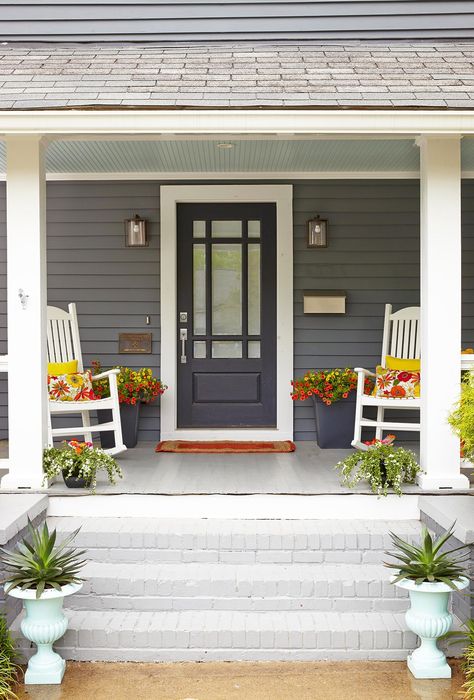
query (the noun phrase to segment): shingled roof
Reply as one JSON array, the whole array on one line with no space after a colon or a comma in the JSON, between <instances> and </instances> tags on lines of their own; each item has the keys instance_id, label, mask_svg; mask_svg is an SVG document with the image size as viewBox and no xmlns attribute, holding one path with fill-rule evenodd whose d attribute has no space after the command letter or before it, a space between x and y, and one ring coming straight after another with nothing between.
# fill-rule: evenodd
<instances>
[{"instance_id":1,"label":"shingled roof","mask_svg":"<svg viewBox=\"0 0 474 700\"><path fill-rule=\"evenodd\" d=\"M55 45L33 45L5 44L0 46L0 109L75 108L83 107L104 108L186 108L304 107L309 108L438 108L470 109L474 107L474 42L402 43L287 43L280 45L223 42L210 45L199 44Z\"/></svg>"}]
</instances>

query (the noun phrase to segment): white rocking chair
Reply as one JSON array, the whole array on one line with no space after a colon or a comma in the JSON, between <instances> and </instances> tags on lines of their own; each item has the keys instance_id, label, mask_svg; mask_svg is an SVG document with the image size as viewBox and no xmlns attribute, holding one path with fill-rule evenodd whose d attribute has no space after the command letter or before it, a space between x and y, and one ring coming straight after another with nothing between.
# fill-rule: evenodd
<instances>
[{"instance_id":1,"label":"white rocking chair","mask_svg":"<svg viewBox=\"0 0 474 700\"><path fill-rule=\"evenodd\" d=\"M95 375L95 379L108 378L110 387L110 397L102 399L71 402L49 400L48 437L48 444L52 447L54 438L76 435L82 435L86 441L92 441L92 433L107 431L114 431L115 447L104 451L112 455L119 454L127 449L123 443L117 382L118 369L112 369ZM78 372L83 372L83 365L76 308L75 303L70 303L67 312L59 308L47 306L47 353L49 362L65 362L73 360L78 360ZM82 422L81 426L76 427L52 428L52 415L69 415L81 413ZM112 421L98 425L91 425L89 412L101 409L112 409Z\"/></svg>"},{"instance_id":2,"label":"white rocking chair","mask_svg":"<svg viewBox=\"0 0 474 700\"><path fill-rule=\"evenodd\" d=\"M354 368L358 375L354 437L351 445L359 449L367 449L361 438L363 428L374 428L376 439L382 439L383 431L390 430L412 431L420 432L420 420L418 412L418 422L396 422L385 419L385 410L420 410L421 403L419 398L408 399L390 398L384 398L364 394L364 386L366 377L375 377L374 373L366 369L360 368ZM407 307L392 314L392 306L388 303L385 308L385 316L382 346L381 365L386 367L386 356L390 355L400 359L420 359L420 307ZM364 416L364 407L377 407L377 419L370 419Z\"/></svg>"}]
</instances>

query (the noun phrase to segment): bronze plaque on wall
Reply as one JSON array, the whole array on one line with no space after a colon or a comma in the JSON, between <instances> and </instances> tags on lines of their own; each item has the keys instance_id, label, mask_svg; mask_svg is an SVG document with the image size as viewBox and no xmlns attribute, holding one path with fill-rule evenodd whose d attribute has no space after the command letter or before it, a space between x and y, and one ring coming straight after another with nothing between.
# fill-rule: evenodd
<instances>
[{"instance_id":1,"label":"bronze plaque on wall","mask_svg":"<svg viewBox=\"0 0 474 700\"><path fill-rule=\"evenodd\" d=\"M119 353L128 353L135 354L133 353L151 354L152 350L152 333L119 333Z\"/></svg>"}]
</instances>

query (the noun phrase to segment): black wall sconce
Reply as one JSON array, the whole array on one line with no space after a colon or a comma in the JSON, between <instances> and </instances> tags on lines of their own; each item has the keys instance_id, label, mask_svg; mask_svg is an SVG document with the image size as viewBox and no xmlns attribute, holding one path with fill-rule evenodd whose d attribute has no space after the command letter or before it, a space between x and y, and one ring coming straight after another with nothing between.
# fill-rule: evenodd
<instances>
[{"instance_id":1,"label":"black wall sconce","mask_svg":"<svg viewBox=\"0 0 474 700\"><path fill-rule=\"evenodd\" d=\"M328 245L328 222L326 219L322 219L318 216L316 216L307 222L307 248L326 248Z\"/></svg>"},{"instance_id":2,"label":"black wall sconce","mask_svg":"<svg viewBox=\"0 0 474 700\"><path fill-rule=\"evenodd\" d=\"M144 247L148 246L146 226L147 220L140 218L137 214L134 219L125 220L125 245L128 247Z\"/></svg>"}]
</instances>

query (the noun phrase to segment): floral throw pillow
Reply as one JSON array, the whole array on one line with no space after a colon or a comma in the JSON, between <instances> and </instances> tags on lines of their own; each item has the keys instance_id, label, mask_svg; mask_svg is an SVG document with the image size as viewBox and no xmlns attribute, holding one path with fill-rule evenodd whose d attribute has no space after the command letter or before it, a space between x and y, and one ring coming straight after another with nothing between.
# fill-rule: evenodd
<instances>
[{"instance_id":1,"label":"floral throw pillow","mask_svg":"<svg viewBox=\"0 0 474 700\"><path fill-rule=\"evenodd\" d=\"M384 398L418 398L420 395L420 371L393 370L378 366L376 372L375 386L373 392L373 396Z\"/></svg>"},{"instance_id":2,"label":"floral throw pillow","mask_svg":"<svg viewBox=\"0 0 474 700\"><path fill-rule=\"evenodd\" d=\"M57 375L48 375L48 390L50 400L59 401L85 401L96 400L98 397L94 394L92 386L92 376L90 370L82 373L78 373Z\"/></svg>"}]
</instances>

